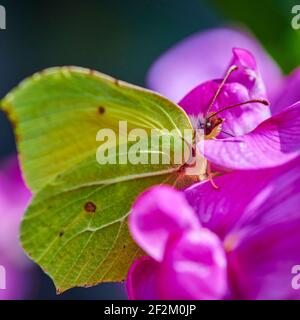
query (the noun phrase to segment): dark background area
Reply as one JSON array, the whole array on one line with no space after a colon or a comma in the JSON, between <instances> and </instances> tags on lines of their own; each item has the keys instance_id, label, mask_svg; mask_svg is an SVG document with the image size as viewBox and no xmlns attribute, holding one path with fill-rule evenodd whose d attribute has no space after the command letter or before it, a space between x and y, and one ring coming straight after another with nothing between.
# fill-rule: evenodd
<instances>
[{"instance_id":1,"label":"dark background area","mask_svg":"<svg viewBox=\"0 0 300 320\"><path fill-rule=\"evenodd\" d=\"M126 81L140 85L144 84L145 75L150 66L158 56L173 44L194 32L220 24L223 20L205 2L196 0L181 1L167 0L115 0L53 1L29 0L24 1L16 0L7 0L0 3L6 7L7 15L7 30L0 32L0 96L2 97L12 88L26 77L31 75L35 72L51 66L70 65L75 65L92 68ZM15 151L12 131L1 113L0 124L0 134L1 140L0 157Z\"/></svg>"}]
</instances>

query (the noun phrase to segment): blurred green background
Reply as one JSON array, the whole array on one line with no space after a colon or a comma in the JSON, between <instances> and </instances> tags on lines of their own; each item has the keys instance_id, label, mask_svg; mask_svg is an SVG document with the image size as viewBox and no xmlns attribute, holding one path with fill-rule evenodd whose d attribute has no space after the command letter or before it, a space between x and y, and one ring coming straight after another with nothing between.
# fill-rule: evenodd
<instances>
[{"instance_id":1,"label":"blurred green background","mask_svg":"<svg viewBox=\"0 0 300 320\"><path fill-rule=\"evenodd\" d=\"M300 64L300 32L291 27L292 7L300 1L282 0L239 1L235 0L86 0L53 0L49 1L45 0L8 0L0 2L7 9L7 30L0 30L0 96L2 97L21 80L35 72L48 67L62 65L76 65L95 69L132 83L143 85L146 73L150 66L160 54L180 40L193 33L214 27L229 26L245 26L253 32L286 73ZM122 298L126 296L119 286L101 285L93 289L77 289L62 296L59 298ZM0 113L0 159L16 151L11 127L4 114ZM38 270L34 298L55 298L55 292L51 281Z\"/></svg>"}]
</instances>

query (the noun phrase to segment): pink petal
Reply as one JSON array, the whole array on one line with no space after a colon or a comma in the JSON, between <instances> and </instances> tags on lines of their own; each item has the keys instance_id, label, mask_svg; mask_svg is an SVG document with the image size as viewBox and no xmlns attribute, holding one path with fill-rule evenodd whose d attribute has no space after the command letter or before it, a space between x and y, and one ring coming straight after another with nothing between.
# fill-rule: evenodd
<instances>
[{"instance_id":1,"label":"pink petal","mask_svg":"<svg viewBox=\"0 0 300 320\"><path fill-rule=\"evenodd\" d=\"M0 249L13 259L15 257L18 263L20 255L23 260L23 252L20 247L18 236L20 223L27 206L29 203L31 196L22 179L17 159L15 158L11 158L1 167L0 176Z\"/></svg>"},{"instance_id":2,"label":"pink petal","mask_svg":"<svg viewBox=\"0 0 300 320\"><path fill-rule=\"evenodd\" d=\"M293 267L300 264L300 210L300 175L299 158L288 169L287 165L278 175L275 175L266 188L257 194L256 201L260 198L260 207L256 210L251 210L251 203L248 210L225 241L231 243L231 249L228 255L234 292L235 296L245 299L300 299L300 291L292 287L292 281L294 276L292 272Z\"/></svg>"},{"instance_id":3,"label":"pink petal","mask_svg":"<svg viewBox=\"0 0 300 320\"><path fill-rule=\"evenodd\" d=\"M235 65L239 68L232 73L212 106L211 103L220 86L222 80L208 81L192 90L192 91L178 103L187 113L190 117L195 129L199 129L199 122L204 123L206 118L214 112L219 112L225 108L231 106L246 102L255 99L267 100L265 88L261 78L254 58L250 52L242 49L234 49L231 66ZM248 133L258 126L263 121L270 117L271 113L269 107L258 103L252 103L225 110L218 115L225 120L222 126L222 130L227 133L221 133L217 138L228 137L228 134L235 135L242 135Z\"/></svg>"},{"instance_id":4,"label":"pink petal","mask_svg":"<svg viewBox=\"0 0 300 320\"><path fill-rule=\"evenodd\" d=\"M250 99L267 99L266 88L265 90L265 85L262 79L255 59L253 55L248 51L244 49L234 48L233 51L233 58L230 66L236 66L239 68L230 75L229 82L236 82L241 84L248 89Z\"/></svg>"},{"instance_id":5,"label":"pink petal","mask_svg":"<svg viewBox=\"0 0 300 320\"><path fill-rule=\"evenodd\" d=\"M161 261L164 255L166 242L168 241L169 237L182 232L187 228L195 226L199 226L198 220L191 208L189 206L183 194L168 186L157 186L148 190L138 197L132 208L132 209L129 219L129 225L132 236L140 247L148 254L157 261Z\"/></svg>"},{"instance_id":6,"label":"pink petal","mask_svg":"<svg viewBox=\"0 0 300 320\"><path fill-rule=\"evenodd\" d=\"M216 178L215 181L220 190L214 190L207 182L192 186L185 191L188 200L198 215L203 225L217 233L224 241L224 246L227 251L229 276L232 298L243 299L300 299L300 292L292 288L292 280L294 276L292 272L293 265L300 265L300 235L299 231L300 225L300 174L299 157L293 161L281 167L263 170L235 172Z\"/></svg>"},{"instance_id":7,"label":"pink petal","mask_svg":"<svg viewBox=\"0 0 300 320\"><path fill-rule=\"evenodd\" d=\"M221 242L215 234L206 229L186 231L185 233L170 240L167 247L166 253L159 272L159 289L161 298L171 300L189 299L198 300L202 299L207 300L220 299L225 295L227 288L227 281L226 258Z\"/></svg>"},{"instance_id":8,"label":"pink petal","mask_svg":"<svg viewBox=\"0 0 300 320\"><path fill-rule=\"evenodd\" d=\"M272 167L281 165L297 157L300 153L300 140L299 136L300 128L300 103L297 103L279 114L265 121L250 133L243 136L218 140L213 140L201 141L198 145L200 152L212 163L219 166L231 169L256 169Z\"/></svg>"},{"instance_id":9,"label":"pink petal","mask_svg":"<svg viewBox=\"0 0 300 320\"><path fill-rule=\"evenodd\" d=\"M5 300L22 300L28 298L32 292L32 283L34 280L32 270L26 266L25 267L26 263L19 258L19 264L16 264L15 261L12 261L11 258L6 256L4 252L0 251L0 265L5 268L6 287L5 291L0 288L0 301Z\"/></svg>"},{"instance_id":10,"label":"pink petal","mask_svg":"<svg viewBox=\"0 0 300 320\"><path fill-rule=\"evenodd\" d=\"M1 166L0 177L0 266L3 266L6 270L6 290L0 290L0 300L21 299L25 297L29 292L32 289L30 285L31 275L29 271L29 261L25 256L19 242L19 229L21 220L31 196L29 191L24 184L18 164L17 158L11 158Z\"/></svg>"},{"instance_id":11,"label":"pink petal","mask_svg":"<svg viewBox=\"0 0 300 320\"><path fill-rule=\"evenodd\" d=\"M243 213L247 208L249 204L256 196L269 182L279 169L269 169L267 170L244 171L225 174L214 179L219 189L215 190L210 182L199 183L191 186L185 190L186 197L189 203L196 213L200 220L202 226L211 230L217 234L222 240L233 229ZM261 205L259 201L255 207Z\"/></svg>"},{"instance_id":12,"label":"pink petal","mask_svg":"<svg viewBox=\"0 0 300 320\"><path fill-rule=\"evenodd\" d=\"M268 95L271 100L280 87L282 79L281 72L270 57L266 54L259 44L247 33L229 29L217 29L198 33L184 40L172 48L157 60L149 72L148 81L149 88L159 92L175 102L178 101L199 84L212 79L222 78L226 67L231 60L233 48L244 48L253 53L257 60L257 63L262 75L263 80L267 87Z\"/></svg>"},{"instance_id":13,"label":"pink petal","mask_svg":"<svg viewBox=\"0 0 300 320\"><path fill-rule=\"evenodd\" d=\"M142 257L144 258L137 259L132 265L129 271L128 276L126 283L128 298L132 300L155 300L159 299L157 291L158 287L157 282L157 274L159 267L159 263L149 257Z\"/></svg>"},{"instance_id":14,"label":"pink petal","mask_svg":"<svg viewBox=\"0 0 300 320\"><path fill-rule=\"evenodd\" d=\"M272 106L272 113L274 114L278 113L284 109L285 108L299 101L300 99L300 68L297 68L291 75L285 79L285 82L276 101Z\"/></svg>"},{"instance_id":15,"label":"pink petal","mask_svg":"<svg viewBox=\"0 0 300 320\"><path fill-rule=\"evenodd\" d=\"M256 103L252 103L234 108L220 113L220 117L226 119L222 126L222 130L233 135L242 135L251 131L270 116L270 112L269 107ZM190 93L179 102L179 104L186 112L189 116L194 127L196 130L199 120L204 123L207 114L208 108L212 100L220 85L221 80L215 80L206 82L193 89ZM210 112L215 112L229 106L248 101L252 98L248 89L243 85L237 82L227 83L223 89ZM220 134L218 138L229 136L225 134Z\"/></svg>"},{"instance_id":16,"label":"pink petal","mask_svg":"<svg viewBox=\"0 0 300 320\"><path fill-rule=\"evenodd\" d=\"M237 247L228 256L231 274L230 275L233 285L233 297L241 299L280 299L300 299L300 292L292 288L292 267L299 264L300 256L299 250L300 242L300 236L299 232L300 224L299 218L297 221L292 221L284 223L276 224L256 230L254 226L247 230L248 235L238 240Z\"/></svg>"}]
</instances>

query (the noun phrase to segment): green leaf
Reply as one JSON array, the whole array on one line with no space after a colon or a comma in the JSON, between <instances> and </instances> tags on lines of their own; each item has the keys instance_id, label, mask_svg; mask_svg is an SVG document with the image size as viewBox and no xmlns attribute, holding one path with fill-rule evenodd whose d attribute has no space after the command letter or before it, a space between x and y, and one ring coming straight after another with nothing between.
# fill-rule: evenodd
<instances>
[{"instance_id":1,"label":"green leaf","mask_svg":"<svg viewBox=\"0 0 300 320\"><path fill-rule=\"evenodd\" d=\"M129 235L127 224L127 219L133 200L145 189L155 184L166 183L177 186L189 184L189 178L182 176L180 164L121 164L113 164L99 165L96 160L96 152L99 145L96 141L96 134L100 128L111 128L117 131L119 120L128 120L128 130L135 128L176 130L173 139L181 140L183 129L193 129L186 115L177 105L154 93L116 80L96 72L72 67L64 67L44 71L25 81L2 100L2 106L16 126L16 132L23 170L27 182L35 195L26 213L21 229L21 240L25 250L53 279L59 292L78 286L91 286L104 281L123 281L134 258L142 254ZM142 151L150 156L153 151L148 146ZM172 149L171 153L176 153L177 149Z\"/></svg>"}]
</instances>

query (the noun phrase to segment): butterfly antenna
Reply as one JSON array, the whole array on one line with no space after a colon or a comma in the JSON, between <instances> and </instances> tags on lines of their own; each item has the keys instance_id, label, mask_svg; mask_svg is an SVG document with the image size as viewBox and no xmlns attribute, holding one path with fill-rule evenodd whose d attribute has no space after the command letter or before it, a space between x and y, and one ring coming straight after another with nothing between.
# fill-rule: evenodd
<instances>
[{"instance_id":1,"label":"butterfly antenna","mask_svg":"<svg viewBox=\"0 0 300 320\"><path fill-rule=\"evenodd\" d=\"M214 96L208 108L207 113L209 113L209 112L215 103L222 90L228 79L231 74L238 69L238 67L234 65L235 66L231 66L227 72Z\"/></svg>"},{"instance_id":2,"label":"butterfly antenna","mask_svg":"<svg viewBox=\"0 0 300 320\"><path fill-rule=\"evenodd\" d=\"M229 136L234 137L235 137L235 136L225 131L221 130L221 133L223 133Z\"/></svg>"},{"instance_id":3,"label":"butterfly antenna","mask_svg":"<svg viewBox=\"0 0 300 320\"><path fill-rule=\"evenodd\" d=\"M250 100L236 104L229 106L225 107L209 116L207 120L210 120L211 118L224 111L237 107L247 104L252 103L259 103L264 105L269 106L269 102L267 100L261 99L252 99L254 100Z\"/></svg>"}]
</instances>

